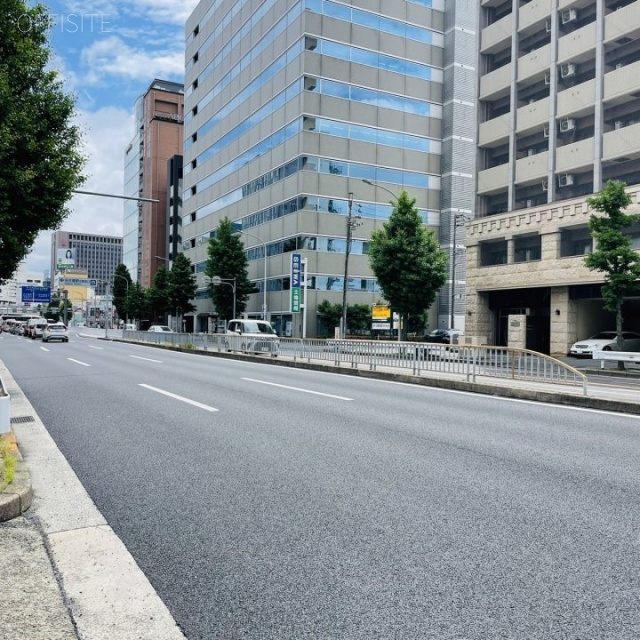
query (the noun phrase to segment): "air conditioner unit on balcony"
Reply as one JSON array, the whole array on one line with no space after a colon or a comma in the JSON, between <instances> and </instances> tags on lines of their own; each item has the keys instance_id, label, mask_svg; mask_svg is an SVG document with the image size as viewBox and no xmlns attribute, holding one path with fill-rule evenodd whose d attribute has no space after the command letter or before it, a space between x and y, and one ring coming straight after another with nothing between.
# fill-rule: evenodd
<instances>
[{"instance_id":1,"label":"air conditioner unit on balcony","mask_svg":"<svg viewBox=\"0 0 640 640\"><path fill-rule=\"evenodd\" d=\"M575 129L575 120L570 118L560 121L560 131L563 132L567 132L571 131Z\"/></svg>"},{"instance_id":2,"label":"air conditioner unit on balcony","mask_svg":"<svg viewBox=\"0 0 640 640\"><path fill-rule=\"evenodd\" d=\"M547 179L543 179L541 184L543 192L544 191L548 191L548 181Z\"/></svg>"},{"instance_id":3,"label":"air conditioner unit on balcony","mask_svg":"<svg viewBox=\"0 0 640 640\"><path fill-rule=\"evenodd\" d=\"M527 149L527 156L530 157L535 155L536 153L535 149L531 148Z\"/></svg>"},{"instance_id":4,"label":"air conditioner unit on balcony","mask_svg":"<svg viewBox=\"0 0 640 640\"><path fill-rule=\"evenodd\" d=\"M618 120L619 121L615 121L614 125L614 129L617 130L622 128L622 121Z\"/></svg>"},{"instance_id":5,"label":"air conditioner unit on balcony","mask_svg":"<svg viewBox=\"0 0 640 640\"><path fill-rule=\"evenodd\" d=\"M558 177L558 185L559 187L563 187L570 186L574 184L574 176L570 174L566 174Z\"/></svg>"},{"instance_id":6,"label":"air conditioner unit on balcony","mask_svg":"<svg viewBox=\"0 0 640 640\"><path fill-rule=\"evenodd\" d=\"M576 65L572 63L561 65L560 72L562 78L568 78L572 77L576 75Z\"/></svg>"},{"instance_id":7,"label":"air conditioner unit on balcony","mask_svg":"<svg viewBox=\"0 0 640 640\"><path fill-rule=\"evenodd\" d=\"M543 137L545 138L549 138L549 126L547 125L546 124L543 128Z\"/></svg>"},{"instance_id":8,"label":"air conditioner unit on balcony","mask_svg":"<svg viewBox=\"0 0 640 640\"><path fill-rule=\"evenodd\" d=\"M577 11L574 9L569 9L562 12L561 17L563 25L577 20Z\"/></svg>"},{"instance_id":9,"label":"air conditioner unit on balcony","mask_svg":"<svg viewBox=\"0 0 640 640\"><path fill-rule=\"evenodd\" d=\"M550 85L551 83L551 75L549 71L546 71L544 75L544 84L546 85Z\"/></svg>"},{"instance_id":10,"label":"air conditioner unit on balcony","mask_svg":"<svg viewBox=\"0 0 640 640\"><path fill-rule=\"evenodd\" d=\"M526 207L529 208L535 205L533 199L527 199L526 202Z\"/></svg>"},{"instance_id":11,"label":"air conditioner unit on balcony","mask_svg":"<svg viewBox=\"0 0 640 640\"><path fill-rule=\"evenodd\" d=\"M551 31L551 19L549 18L548 17L545 21L545 31L548 33L552 32Z\"/></svg>"}]
</instances>

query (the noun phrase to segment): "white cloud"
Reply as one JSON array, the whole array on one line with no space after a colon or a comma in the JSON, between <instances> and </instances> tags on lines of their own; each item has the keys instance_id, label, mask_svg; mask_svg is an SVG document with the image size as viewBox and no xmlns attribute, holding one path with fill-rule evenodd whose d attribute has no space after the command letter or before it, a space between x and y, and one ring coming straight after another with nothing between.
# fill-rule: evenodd
<instances>
[{"instance_id":1,"label":"white cloud","mask_svg":"<svg viewBox=\"0 0 640 640\"><path fill-rule=\"evenodd\" d=\"M134 135L134 120L132 112L114 107L105 107L93 112L80 112L77 119L84 132L84 153L89 156L85 171L88 176L86 183L82 186L82 190L119 195L123 194L124 180L124 151ZM72 212L61 226L62 230L69 231L121 236L123 232L123 201L118 199L83 195L75 195L68 205ZM50 231L40 233L31 253L27 258L28 270L40 273L50 267Z\"/></svg>"},{"instance_id":2,"label":"white cloud","mask_svg":"<svg viewBox=\"0 0 640 640\"><path fill-rule=\"evenodd\" d=\"M97 41L89 47L83 50L81 56L83 65L90 70L84 80L90 84L103 84L106 76L119 76L135 80L147 80L156 77L182 77L184 73L184 54L181 48L175 47L171 49L157 50L152 51L130 47L120 38L116 36L111 36Z\"/></svg>"},{"instance_id":3,"label":"white cloud","mask_svg":"<svg viewBox=\"0 0 640 640\"><path fill-rule=\"evenodd\" d=\"M182 25L198 3L198 0L146 0L120 0L116 2L109 0L64 0L63 5L68 12L76 14L95 14L117 16L120 12L156 23Z\"/></svg>"}]
</instances>

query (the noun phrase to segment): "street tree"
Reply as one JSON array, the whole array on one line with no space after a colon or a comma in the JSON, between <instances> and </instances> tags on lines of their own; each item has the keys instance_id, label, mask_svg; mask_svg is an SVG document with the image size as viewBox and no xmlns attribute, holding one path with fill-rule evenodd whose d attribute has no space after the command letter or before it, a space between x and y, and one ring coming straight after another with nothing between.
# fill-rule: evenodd
<instances>
[{"instance_id":1,"label":"street tree","mask_svg":"<svg viewBox=\"0 0 640 640\"><path fill-rule=\"evenodd\" d=\"M362 304L361 304L347 306L347 329L350 335L361 335L370 333L372 315L370 305Z\"/></svg>"},{"instance_id":2,"label":"street tree","mask_svg":"<svg viewBox=\"0 0 640 640\"><path fill-rule=\"evenodd\" d=\"M151 316L154 321L160 317L164 318L164 314L172 308L172 295L171 274L163 265L155 272L153 286L147 289L147 295L150 307Z\"/></svg>"},{"instance_id":3,"label":"street tree","mask_svg":"<svg viewBox=\"0 0 640 640\"><path fill-rule=\"evenodd\" d=\"M195 311L196 307L191 301L195 299L197 289L196 278L192 270L192 265L190 260L182 253L177 255L173 261L172 267L169 276L169 301L171 308L176 310L176 315L181 316L187 313Z\"/></svg>"},{"instance_id":4,"label":"street tree","mask_svg":"<svg viewBox=\"0 0 640 640\"><path fill-rule=\"evenodd\" d=\"M595 242L594 251L585 257L585 264L590 270L603 272L605 281L602 287L602 294L604 301L604 308L614 313L616 317L617 348L622 351L622 327L623 323L622 308L625 297L640 289L640 255L633 249L630 235L625 232L632 226L640 222L640 214L627 214L623 211L633 202L626 191L626 184L621 181L610 181L599 193L587 199L587 204L601 215L591 214L589 221L589 230ZM624 361L618 361L618 369L624 369Z\"/></svg>"},{"instance_id":5,"label":"street tree","mask_svg":"<svg viewBox=\"0 0 640 640\"><path fill-rule=\"evenodd\" d=\"M317 307L316 312L322 326L325 330L327 335L333 336L335 328L340 326L340 323L342 319L342 304L338 303L332 303L327 300L323 300Z\"/></svg>"},{"instance_id":6,"label":"street tree","mask_svg":"<svg viewBox=\"0 0 640 640\"><path fill-rule=\"evenodd\" d=\"M215 237L210 238L208 246L208 256L205 273L209 277L217 276L224 280L231 282L235 277L236 301L236 315L242 314L246 308L249 295L257 290L248 277L248 262L242 241L234 231L233 224L227 216L220 221ZM209 285L209 294L220 317L226 319L232 319L233 309L233 287L222 284L217 286Z\"/></svg>"},{"instance_id":7,"label":"street tree","mask_svg":"<svg viewBox=\"0 0 640 640\"><path fill-rule=\"evenodd\" d=\"M21 260L25 258L40 231L58 228L69 213L66 205L72 194L84 181L82 170L85 160L80 151L81 133L77 125L72 124L75 114L73 97L65 93L58 73L51 69L51 51L48 41L50 22L48 10L44 4L32 5L25 0L3 0L0 4L0 282L10 278Z\"/></svg>"},{"instance_id":8,"label":"street tree","mask_svg":"<svg viewBox=\"0 0 640 640\"><path fill-rule=\"evenodd\" d=\"M127 314L127 297L128 291L131 287L132 283L132 279L126 266L121 263L116 268L114 273L112 293L113 295L113 303L116 309L117 314L120 319L126 318Z\"/></svg>"},{"instance_id":9,"label":"street tree","mask_svg":"<svg viewBox=\"0 0 640 640\"><path fill-rule=\"evenodd\" d=\"M369 253L370 264L384 296L394 310L401 318L401 325L405 327L424 314L434 302L437 293L446 281L448 259L446 252L439 247L433 232L426 228L415 205L415 198L411 199L406 191L402 191L387 222L383 224L383 228L373 232Z\"/></svg>"},{"instance_id":10,"label":"street tree","mask_svg":"<svg viewBox=\"0 0 640 640\"><path fill-rule=\"evenodd\" d=\"M129 289L126 310L128 313L129 318L139 321L147 318L149 313L149 305L146 291L140 284L136 282Z\"/></svg>"}]
</instances>

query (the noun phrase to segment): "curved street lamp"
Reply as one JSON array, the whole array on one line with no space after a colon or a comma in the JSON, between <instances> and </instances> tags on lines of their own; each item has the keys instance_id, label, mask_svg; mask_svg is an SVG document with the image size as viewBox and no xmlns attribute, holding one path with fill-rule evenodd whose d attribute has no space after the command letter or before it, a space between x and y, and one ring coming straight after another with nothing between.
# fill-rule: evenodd
<instances>
[{"instance_id":1,"label":"curved street lamp","mask_svg":"<svg viewBox=\"0 0 640 640\"><path fill-rule=\"evenodd\" d=\"M228 279L224 279L217 275L212 277L206 276L203 279L204 284L208 285L210 284L216 287L224 284L232 287L233 293L233 303L232 307L233 309L232 313L233 319L237 318L236 317L236 278Z\"/></svg>"}]
</instances>

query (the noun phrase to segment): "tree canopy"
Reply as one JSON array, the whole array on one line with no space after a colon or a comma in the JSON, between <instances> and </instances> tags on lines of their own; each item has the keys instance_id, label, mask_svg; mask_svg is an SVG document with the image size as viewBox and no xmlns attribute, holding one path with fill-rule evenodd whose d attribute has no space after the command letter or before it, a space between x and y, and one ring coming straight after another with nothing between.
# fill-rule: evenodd
<instances>
[{"instance_id":1,"label":"tree canopy","mask_svg":"<svg viewBox=\"0 0 640 640\"><path fill-rule=\"evenodd\" d=\"M631 204L631 198L626 191L626 184L621 181L610 181L598 194L587 199L588 206L603 215L591 215L589 221L589 230L595 241L594 251L585 257L585 265L591 270L603 272L605 281L602 288L605 309L615 313L618 348L622 349L622 304L626 296L638 290L640 277L640 255L632 247L631 237L624 231L640 221L640 214L627 214L623 211ZM620 360L618 367L624 369L624 363Z\"/></svg>"},{"instance_id":2,"label":"tree canopy","mask_svg":"<svg viewBox=\"0 0 640 640\"><path fill-rule=\"evenodd\" d=\"M178 254L173 261L172 267L169 273L169 302L172 308L175 308L178 314L182 314L195 311L196 307L191 301L195 298L197 289L196 278L191 268L191 261L183 254Z\"/></svg>"},{"instance_id":3,"label":"tree canopy","mask_svg":"<svg viewBox=\"0 0 640 640\"><path fill-rule=\"evenodd\" d=\"M72 124L74 113L74 98L64 92L58 73L48 68L51 54L47 38L50 25L47 6L40 4L31 7L25 0L3 0L0 4L0 282L10 278L21 260L26 256L40 231L58 228L69 212L66 205L74 190L83 183L82 168L85 160L79 151L81 136L79 128Z\"/></svg>"},{"instance_id":4,"label":"tree canopy","mask_svg":"<svg viewBox=\"0 0 640 640\"><path fill-rule=\"evenodd\" d=\"M227 216L220 221L215 237L210 238L208 248L208 257L205 274L210 277L217 276L224 280L231 281L235 278L236 298L236 315L240 315L246 308L249 295L257 291L248 277L248 263L242 241L234 231L233 224ZM220 317L227 319L232 319L233 311L233 287L225 284L216 286L209 285L209 294Z\"/></svg>"},{"instance_id":5,"label":"tree canopy","mask_svg":"<svg viewBox=\"0 0 640 640\"><path fill-rule=\"evenodd\" d=\"M384 296L394 311L406 321L405 326L411 323L412 319L425 314L434 301L437 293L446 281L448 259L445 251L440 248L432 231L426 229L415 205L416 200L403 191L396 202L390 218L381 229L374 231L369 251L370 264Z\"/></svg>"},{"instance_id":6,"label":"tree canopy","mask_svg":"<svg viewBox=\"0 0 640 640\"><path fill-rule=\"evenodd\" d=\"M119 264L116 268L114 273L112 293L113 291L113 303L116 309L119 318L122 319L126 318L127 314L127 294L132 284L132 280L127 267L123 264Z\"/></svg>"}]
</instances>

